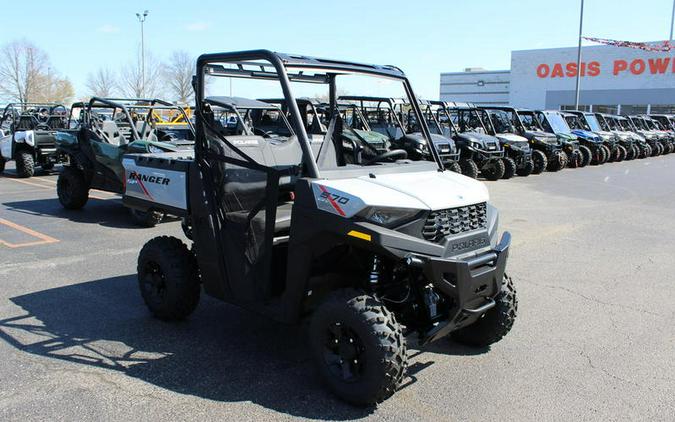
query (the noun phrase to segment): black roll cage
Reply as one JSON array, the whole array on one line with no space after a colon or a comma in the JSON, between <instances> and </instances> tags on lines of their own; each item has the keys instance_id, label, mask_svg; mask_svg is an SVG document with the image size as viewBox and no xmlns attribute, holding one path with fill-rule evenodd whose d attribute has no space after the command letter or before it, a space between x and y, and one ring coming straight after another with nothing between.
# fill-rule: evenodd
<instances>
[{"instance_id":1,"label":"black roll cage","mask_svg":"<svg viewBox=\"0 0 675 422\"><path fill-rule=\"evenodd\" d=\"M197 119L203 119L202 103L205 98L205 75L241 78L277 80L280 84L290 112L291 123L294 128L303 153L303 163L310 178L320 178L320 172L311 150L310 141L301 118L296 99L290 86L290 81L297 82L329 84L329 104L332 116L337 110L336 76L343 74L359 74L384 77L401 81L408 96L413 104L417 117L422 118L416 98L408 79L402 71L394 66L384 66L363 64L304 56L278 53L263 49L224 53L202 54L197 60L197 71L194 80ZM195 147L195 158L199 160L207 155L208 148L202 125L198 125ZM422 124L422 133L430 145L433 157L440 172L444 169L441 159L431 140L431 135L426 124ZM305 74L306 69L326 72L317 74ZM221 64L231 65L235 68L227 68ZM238 148L234 147L237 152L245 156ZM268 63L256 62L262 60ZM288 73L293 69L297 71Z\"/></svg>"},{"instance_id":2,"label":"black roll cage","mask_svg":"<svg viewBox=\"0 0 675 422\"><path fill-rule=\"evenodd\" d=\"M12 121L24 115L31 115L27 112L29 108L48 108L51 117L54 110L60 107L68 114L68 108L64 105L60 103L46 102L14 102L6 105L0 118L0 128L11 116Z\"/></svg>"},{"instance_id":3,"label":"black roll cage","mask_svg":"<svg viewBox=\"0 0 675 422\"><path fill-rule=\"evenodd\" d=\"M142 140L134 124L130 113L130 109L139 108L148 109L142 130L144 134L154 110L177 110L183 115L188 127L194 135L195 129L185 111L182 107L160 99L124 98L93 97L87 102L81 102L73 103L70 110L68 121L68 128L73 120L73 111L76 109L81 109L86 111L84 116L78 116L86 126L91 126L91 110L97 108L113 108L113 116L118 109L123 112L130 125L133 141Z\"/></svg>"}]
</instances>

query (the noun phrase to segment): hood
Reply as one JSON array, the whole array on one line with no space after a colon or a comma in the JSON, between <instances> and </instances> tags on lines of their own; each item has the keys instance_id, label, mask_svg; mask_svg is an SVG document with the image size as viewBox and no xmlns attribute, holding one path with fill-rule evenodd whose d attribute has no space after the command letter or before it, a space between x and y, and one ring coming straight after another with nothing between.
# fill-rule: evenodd
<instances>
[{"instance_id":1,"label":"hood","mask_svg":"<svg viewBox=\"0 0 675 422\"><path fill-rule=\"evenodd\" d=\"M494 136L476 132L463 132L457 135L461 139L474 142L478 142L485 145L498 142L498 139Z\"/></svg>"},{"instance_id":2,"label":"hood","mask_svg":"<svg viewBox=\"0 0 675 422\"><path fill-rule=\"evenodd\" d=\"M367 206L404 208L424 210L437 210L460 207L489 201L488 190L483 183L460 174L448 171L425 171L417 172L378 175L374 178L367 176L348 179L320 180L312 182L313 189L318 207L323 210L336 213L349 219ZM332 204L320 199L321 193L326 190L348 201L341 200L339 205L343 213L336 210Z\"/></svg>"},{"instance_id":3,"label":"hood","mask_svg":"<svg viewBox=\"0 0 675 422\"><path fill-rule=\"evenodd\" d=\"M526 131L524 134L526 138L531 139L533 138L542 139L557 140L557 136L554 134L548 132L540 131Z\"/></svg>"},{"instance_id":4,"label":"hood","mask_svg":"<svg viewBox=\"0 0 675 422\"><path fill-rule=\"evenodd\" d=\"M506 143L517 144L526 144L529 142L528 141L525 137L510 133L498 133L496 136L499 140Z\"/></svg>"},{"instance_id":5,"label":"hood","mask_svg":"<svg viewBox=\"0 0 675 422\"><path fill-rule=\"evenodd\" d=\"M584 139L596 141L600 141L601 140L599 136L594 133L590 131L584 130L583 130L576 129L572 130L572 135L573 134Z\"/></svg>"}]
</instances>

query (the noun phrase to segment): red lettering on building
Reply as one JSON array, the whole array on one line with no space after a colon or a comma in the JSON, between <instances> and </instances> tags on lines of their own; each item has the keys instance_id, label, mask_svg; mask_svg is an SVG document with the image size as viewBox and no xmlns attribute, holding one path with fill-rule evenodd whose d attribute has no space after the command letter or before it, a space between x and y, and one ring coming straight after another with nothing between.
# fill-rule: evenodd
<instances>
[{"instance_id":1,"label":"red lettering on building","mask_svg":"<svg viewBox=\"0 0 675 422\"><path fill-rule=\"evenodd\" d=\"M546 64L540 64L537 68L536 73L537 71L537 75L539 78L543 78L547 77L550 71L550 67Z\"/></svg>"},{"instance_id":2,"label":"red lettering on building","mask_svg":"<svg viewBox=\"0 0 675 422\"><path fill-rule=\"evenodd\" d=\"M665 57L667 58L649 59L648 61L651 74L655 74L659 73L661 74L665 73L668 67L669 63L671 59L670 57Z\"/></svg>"},{"instance_id":3,"label":"red lettering on building","mask_svg":"<svg viewBox=\"0 0 675 422\"><path fill-rule=\"evenodd\" d=\"M588 68L587 74L592 77L597 76L600 74L600 63L596 61L592 61L588 63L588 65L587 70Z\"/></svg>"},{"instance_id":4,"label":"red lettering on building","mask_svg":"<svg viewBox=\"0 0 675 422\"><path fill-rule=\"evenodd\" d=\"M643 59L636 59L631 62L630 67L630 72L635 75L639 75L643 73L645 71L646 65Z\"/></svg>"},{"instance_id":5,"label":"red lettering on building","mask_svg":"<svg viewBox=\"0 0 675 422\"><path fill-rule=\"evenodd\" d=\"M614 62L613 71L613 75L615 75L615 76L624 71L627 69L628 65L627 61L623 60L615 60Z\"/></svg>"},{"instance_id":6,"label":"red lettering on building","mask_svg":"<svg viewBox=\"0 0 675 422\"><path fill-rule=\"evenodd\" d=\"M564 77L563 69L561 64L560 63L556 63L553 67L553 69L551 73L551 78L560 77Z\"/></svg>"}]
</instances>

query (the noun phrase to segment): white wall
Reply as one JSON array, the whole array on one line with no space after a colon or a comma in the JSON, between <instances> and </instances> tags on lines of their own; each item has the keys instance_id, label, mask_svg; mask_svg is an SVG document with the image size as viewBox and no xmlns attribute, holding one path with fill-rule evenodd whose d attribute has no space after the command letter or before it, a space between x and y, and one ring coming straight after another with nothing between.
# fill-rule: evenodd
<instances>
[{"instance_id":1,"label":"white wall","mask_svg":"<svg viewBox=\"0 0 675 422\"><path fill-rule=\"evenodd\" d=\"M509 71L477 71L475 72L464 72L442 73L440 80L440 99L444 101L471 102L479 104L508 104L509 98Z\"/></svg>"}]
</instances>

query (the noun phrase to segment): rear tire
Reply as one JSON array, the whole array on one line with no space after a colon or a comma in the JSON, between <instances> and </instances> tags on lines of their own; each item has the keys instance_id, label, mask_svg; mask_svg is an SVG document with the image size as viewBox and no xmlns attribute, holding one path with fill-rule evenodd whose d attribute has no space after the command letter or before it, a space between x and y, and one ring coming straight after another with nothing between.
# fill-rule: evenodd
<instances>
[{"instance_id":1,"label":"rear tire","mask_svg":"<svg viewBox=\"0 0 675 422\"><path fill-rule=\"evenodd\" d=\"M603 145L601 145L600 148L601 149L603 154L602 157L600 164L604 164L608 162L611 155L611 152L607 146Z\"/></svg>"},{"instance_id":2,"label":"rear tire","mask_svg":"<svg viewBox=\"0 0 675 422\"><path fill-rule=\"evenodd\" d=\"M76 209L81 209L87 202L88 198L89 186L85 179L84 173L80 170L74 167L64 167L59 176L57 182L57 194L60 202L64 208L73 210Z\"/></svg>"},{"instance_id":3,"label":"rear tire","mask_svg":"<svg viewBox=\"0 0 675 422\"><path fill-rule=\"evenodd\" d=\"M17 153L15 160L16 164L16 169L18 177L23 178L28 178L33 176L35 171L34 167L35 165L33 157L29 152L21 151Z\"/></svg>"},{"instance_id":4,"label":"rear tire","mask_svg":"<svg viewBox=\"0 0 675 422\"><path fill-rule=\"evenodd\" d=\"M402 380L407 364L407 347L402 328L397 322L395 316L376 298L354 289L343 289L334 292L319 306L312 316L309 329L309 338L312 354L320 375L331 391L347 402L358 405L370 405L381 402L393 395Z\"/></svg>"},{"instance_id":5,"label":"rear tire","mask_svg":"<svg viewBox=\"0 0 675 422\"><path fill-rule=\"evenodd\" d=\"M532 158L534 167L533 166L532 174L540 174L545 171L548 165L548 161L546 155L542 151L538 150L534 150Z\"/></svg>"},{"instance_id":6,"label":"rear tire","mask_svg":"<svg viewBox=\"0 0 675 422\"><path fill-rule=\"evenodd\" d=\"M137 269L139 286L144 302L155 317L164 320L174 321L184 319L194 311L199 303L200 293L200 284L196 260L193 254L184 243L175 237L161 236L150 240L143 247L139 255Z\"/></svg>"},{"instance_id":7,"label":"rear tire","mask_svg":"<svg viewBox=\"0 0 675 422\"><path fill-rule=\"evenodd\" d=\"M534 167L534 163L532 159L529 159L525 164L524 166L516 170L516 174L519 175L517 176L526 177L533 173Z\"/></svg>"},{"instance_id":8,"label":"rear tire","mask_svg":"<svg viewBox=\"0 0 675 422\"><path fill-rule=\"evenodd\" d=\"M504 167L504 172L502 178L503 179L509 179L515 176L517 170L517 166L515 161L511 158L509 157L505 157L502 159Z\"/></svg>"},{"instance_id":9,"label":"rear tire","mask_svg":"<svg viewBox=\"0 0 675 422\"><path fill-rule=\"evenodd\" d=\"M580 151L576 150L571 153L565 152L565 153L567 157L567 163L568 163L567 167L571 168L575 168L580 167L581 161L581 156Z\"/></svg>"},{"instance_id":10,"label":"rear tire","mask_svg":"<svg viewBox=\"0 0 675 422\"><path fill-rule=\"evenodd\" d=\"M477 165L473 159L462 159L459 163L461 170L461 174L474 179L477 179L479 170Z\"/></svg>"},{"instance_id":11,"label":"rear tire","mask_svg":"<svg viewBox=\"0 0 675 422\"><path fill-rule=\"evenodd\" d=\"M505 170L505 165L502 159L492 159L487 162L481 169L481 173L484 178L491 181L496 181L500 179L504 176Z\"/></svg>"},{"instance_id":12,"label":"rear tire","mask_svg":"<svg viewBox=\"0 0 675 422\"><path fill-rule=\"evenodd\" d=\"M494 298L496 305L485 313L474 323L458 330L452 334L452 338L456 341L463 344L476 347L486 347L501 340L511 329L517 316L518 303L516 290L512 280L508 275L504 274L500 293Z\"/></svg>"},{"instance_id":13,"label":"rear tire","mask_svg":"<svg viewBox=\"0 0 675 422\"><path fill-rule=\"evenodd\" d=\"M161 222L165 215L164 213L156 211L141 211L131 208L130 207L130 212L134 223L140 226L149 228L155 226Z\"/></svg>"},{"instance_id":14,"label":"rear tire","mask_svg":"<svg viewBox=\"0 0 675 422\"><path fill-rule=\"evenodd\" d=\"M641 158L647 158L652 156L652 150L651 146L647 144L648 145L644 145L643 150L643 152Z\"/></svg>"}]
</instances>

